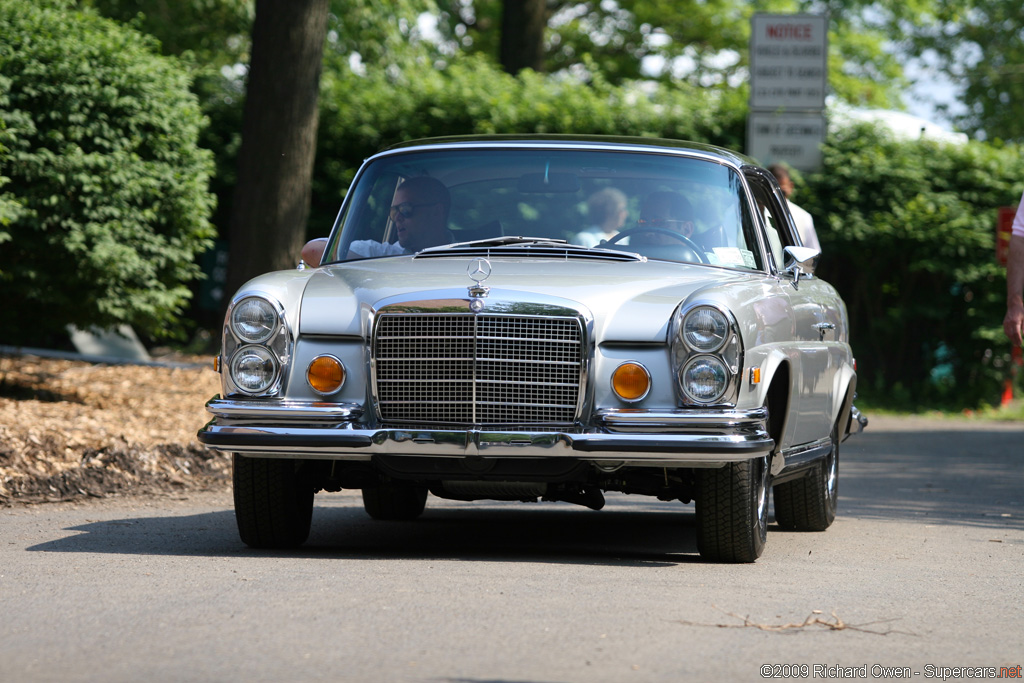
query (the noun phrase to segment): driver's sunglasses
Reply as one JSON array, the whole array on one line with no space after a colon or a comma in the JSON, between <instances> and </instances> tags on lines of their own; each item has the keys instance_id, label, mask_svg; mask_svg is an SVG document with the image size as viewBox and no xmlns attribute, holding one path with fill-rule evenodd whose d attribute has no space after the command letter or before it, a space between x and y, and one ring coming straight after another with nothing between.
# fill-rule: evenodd
<instances>
[{"instance_id":1,"label":"driver's sunglasses","mask_svg":"<svg viewBox=\"0 0 1024 683\"><path fill-rule=\"evenodd\" d=\"M404 202L390 207L390 217L392 221L396 220L400 216L404 218L410 218L414 216L418 207L431 206L440 202L430 202L420 203Z\"/></svg>"}]
</instances>

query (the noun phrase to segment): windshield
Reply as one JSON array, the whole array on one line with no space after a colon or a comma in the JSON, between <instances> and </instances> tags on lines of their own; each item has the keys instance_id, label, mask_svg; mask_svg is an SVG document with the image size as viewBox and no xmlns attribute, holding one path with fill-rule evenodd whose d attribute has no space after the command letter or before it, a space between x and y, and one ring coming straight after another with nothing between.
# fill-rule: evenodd
<instances>
[{"instance_id":1,"label":"windshield","mask_svg":"<svg viewBox=\"0 0 1024 683\"><path fill-rule=\"evenodd\" d=\"M700 263L760 271L762 265L750 211L739 175L729 167L707 160L648 153L554 149L448 149L389 155L373 161L357 179L323 262L407 255L435 246L512 236L562 240L577 247L637 253L652 259Z\"/></svg>"}]
</instances>

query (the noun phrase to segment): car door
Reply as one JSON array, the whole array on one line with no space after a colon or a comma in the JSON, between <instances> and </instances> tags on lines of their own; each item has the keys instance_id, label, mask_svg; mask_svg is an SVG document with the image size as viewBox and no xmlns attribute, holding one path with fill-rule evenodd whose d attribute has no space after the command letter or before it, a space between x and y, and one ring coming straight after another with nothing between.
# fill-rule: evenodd
<instances>
[{"instance_id":1,"label":"car door","mask_svg":"<svg viewBox=\"0 0 1024 683\"><path fill-rule=\"evenodd\" d=\"M766 239L771 276L768 295L777 299L791 319L791 338L774 342L790 361L791 373L791 414L784 447L810 443L829 436L833 386L832 375L835 371L828 346L834 339L836 324L825 317L829 302L835 297L831 286L816 277L786 271L794 260L785 253L785 247L800 246L795 225L783 195L771 175L762 169L750 168L746 175L758 206L758 213Z\"/></svg>"}]
</instances>

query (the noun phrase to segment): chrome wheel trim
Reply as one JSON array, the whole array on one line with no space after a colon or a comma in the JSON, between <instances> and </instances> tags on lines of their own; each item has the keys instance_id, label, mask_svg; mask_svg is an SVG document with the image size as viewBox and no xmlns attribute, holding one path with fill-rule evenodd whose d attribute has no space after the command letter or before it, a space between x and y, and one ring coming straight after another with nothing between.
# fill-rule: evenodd
<instances>
[{"instance_id":1,"label":"chrome wheel trim","mask_svg":"<svg viewBox=\"0 0 1024 683\"><path fill-rule=\"evenodd\" d=\"M760 535L763 539L767 533L768 517L768 504L770 488L770 470L767 457L759 460L758 485L756 504L756 510L758 529Z\"/></svg>"},{"instance_id":2,"label":"chrome wheel trim","mask_svg":"<svg viewBox=\"0 0 1024 683\"><path fill-rule=\"evenodd\" d=\"M838 455L839 443L836 432L834 429L831 437L832 447L825 463L825 496L830 506L834 508L837 500L838 464Z\"/></svg>"}]
</instances>

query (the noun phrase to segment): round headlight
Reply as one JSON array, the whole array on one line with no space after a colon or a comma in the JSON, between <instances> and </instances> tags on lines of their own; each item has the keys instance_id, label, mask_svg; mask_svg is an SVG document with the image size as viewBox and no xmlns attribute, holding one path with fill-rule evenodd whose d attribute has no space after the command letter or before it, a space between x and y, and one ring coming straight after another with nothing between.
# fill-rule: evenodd
<instances>
[{"instance_id":1,"label":"round headlight","mask_svg":"<svg viewBox=\"0 0 1024 683\"><path fill-rule=\"evenodd\" d=\"M682 335L685 342L691 348L703 352L714 352L723 346L729 334L729 324L725 315L719 310L709 307L698 307L687 314L682 327Z\"/></svg>"},{"instance_id":2,"label":"round headlight","mask_svg":"<svg viewBox=\"0 0 1024 683\"><path fill-rule=\"evenodd\" d=\"M651 376L644 366L636 362L630 361L618 366L612 374L612 387L615 394L624 401L631 402L643 399L649 392L651 385Z\"/></svg>"},{"instance_id":3,"label":"round headlight","mask_svg":"<svg viewBox=\"0 0 1024 683\"><path fill-rule=\"evenodd\" d=\"M233 331L243 342L252 343L262 343L271 338L279 323L279 317L273 305L267 300L256 297L251 297L242 300L234 306L231 316L231 326Z\"/></svg>"},{"instance_id":4,"label":"round headlight","mask_svg":"<svg viewBox=\"0 0 1024 683\"><path fill-rule=\"evenodd\" d=\"M724 363L716 357L708 356L701 356L693 359L684 366L680 374L683 391L694 402L705 404L716 402L724 395L728 387L729 379L729 373Z\"/></svg>"},{"instance_id":5,"label":"round headlight","mask_svg":"<svg viewBox=\"0 0 1024 683\"><path fill-rule=\"evenodd\" d=\"M278 363L273 354L263 346L244 346L236 351L230 362L230 372L232 381L244 392L252 394L259 394L268 390L276 381L278 373Z\"/></svg>"},{"instance_id":6,"label":"round headlight","mask_svg":"<svg viewBox=\"0 0 1024 683\"><path fill-rule=\"evenodd\" d=\"M343 364L335 357L327 355L316 357L307 367L307 380L310 387L316 392L323 395L327 395L335 393L343 386L346 374Z\"/></svg>"}]
</instances>

